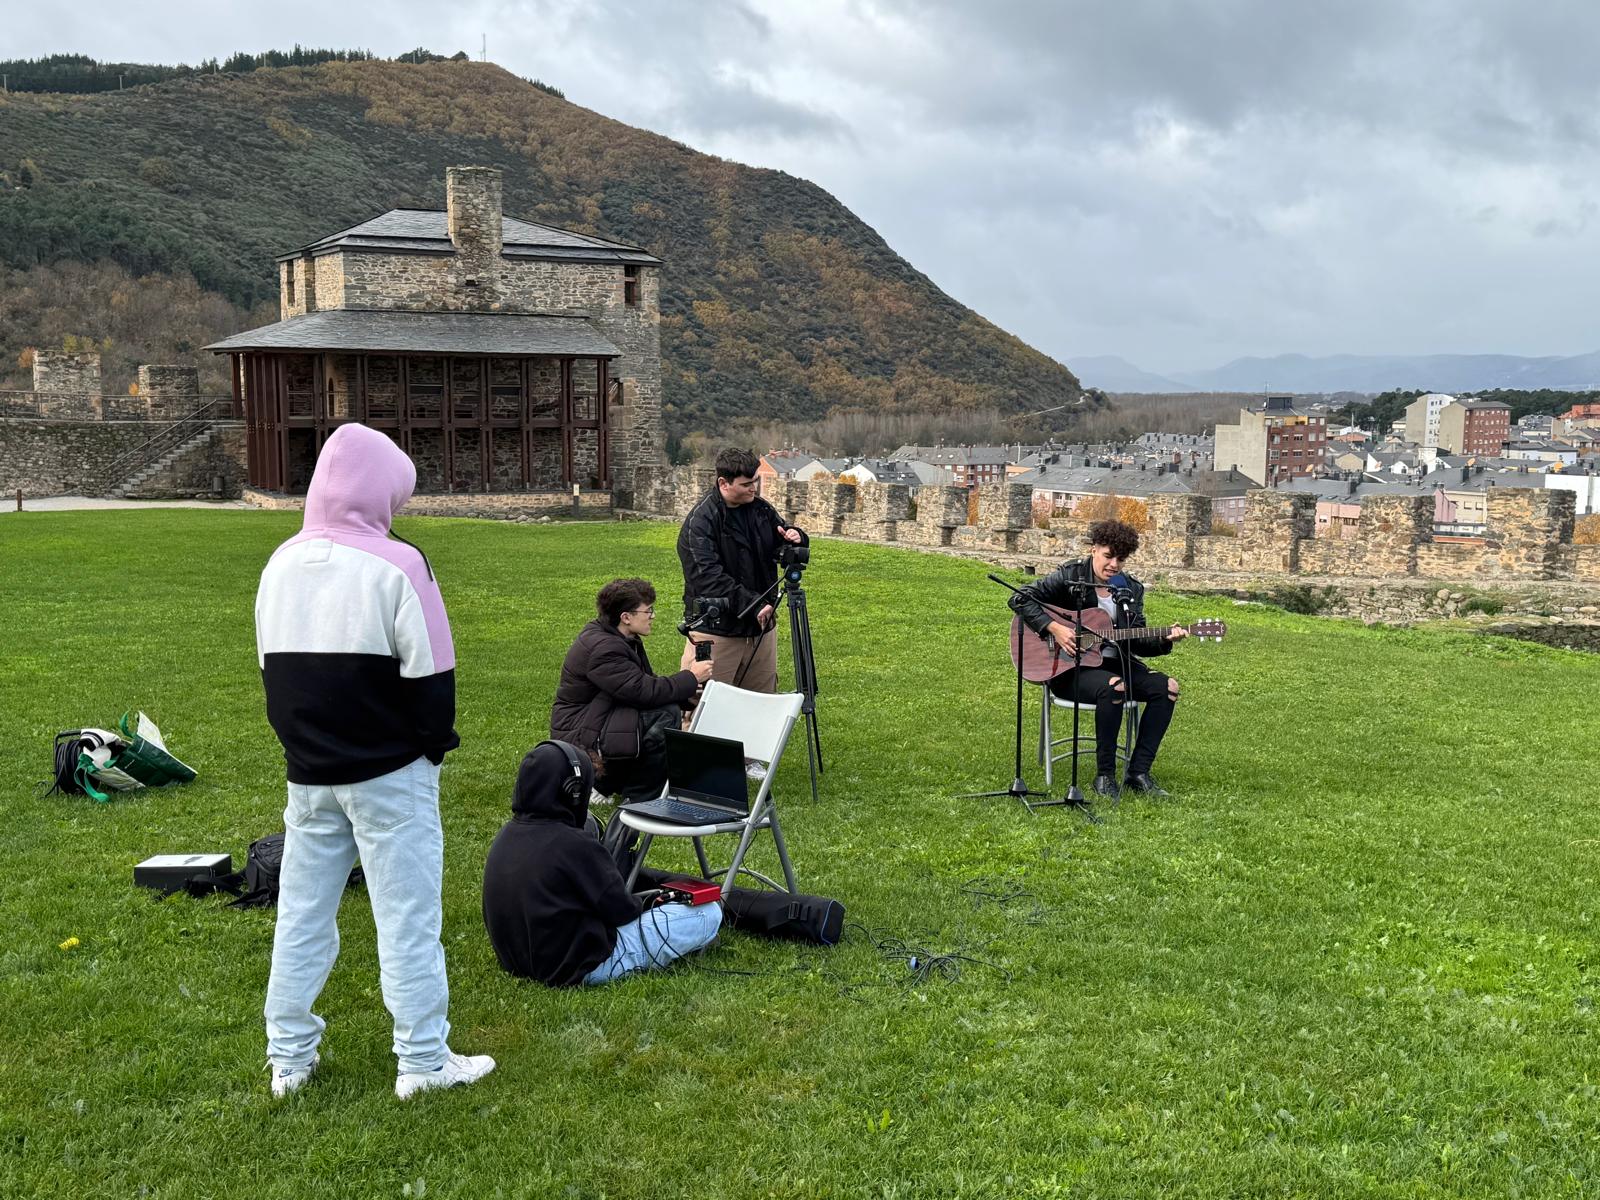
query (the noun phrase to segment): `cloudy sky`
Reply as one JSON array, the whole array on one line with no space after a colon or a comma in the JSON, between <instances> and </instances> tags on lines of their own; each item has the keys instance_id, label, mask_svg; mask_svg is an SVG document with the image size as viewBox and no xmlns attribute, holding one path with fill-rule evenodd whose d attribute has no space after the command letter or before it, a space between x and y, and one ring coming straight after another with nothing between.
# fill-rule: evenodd
<instances>
[{"instance_id":1,"label":"cloudy sky","mask_svg":"<svg viewBox=\"0 0 1600 1200\"><path fill-rule=\"evenodd\" d=\"M335 5L295 0L256 5L80 0L70 6L20 5L0 43L4 57L73 50L104 59L172 62L301 44L477 52L486 33L491 61L560 87L570 100L725 157L806 177L831 191L950 294L1058 359L1117 353L1153 371L1208 367L1243 354L1432 353L1574 354L1600 349L1595 313L1600 189L1600 6L1584 0L931 0L469 0Z\"/></svg>"}]
</instances>

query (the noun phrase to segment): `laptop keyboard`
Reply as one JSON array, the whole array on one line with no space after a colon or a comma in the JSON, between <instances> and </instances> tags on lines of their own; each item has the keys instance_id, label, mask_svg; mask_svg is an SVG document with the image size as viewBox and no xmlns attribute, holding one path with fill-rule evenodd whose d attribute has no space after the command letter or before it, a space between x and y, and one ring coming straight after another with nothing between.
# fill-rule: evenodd
<instances>
[{"instance_id":1,"label":"laptop keyboard","mask_svg":"<svg viewBox=\"0 0 1600 1200\"><path fill-rule=\"evenodd\" d=\"M640 810L648 814L695 823L706 823L734 819L732 814L708 807L689 803L670 798L663 798L641 806Z\"/></svg>"}]
</instances>

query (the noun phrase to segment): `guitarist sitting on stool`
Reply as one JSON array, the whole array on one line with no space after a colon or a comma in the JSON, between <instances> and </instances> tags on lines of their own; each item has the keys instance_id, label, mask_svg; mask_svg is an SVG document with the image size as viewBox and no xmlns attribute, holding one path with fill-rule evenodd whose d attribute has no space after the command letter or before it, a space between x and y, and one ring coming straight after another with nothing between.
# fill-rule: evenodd
<instances>
[{"instance_id":1,"label":"guitarist sitting on stool","mask_svg":"<svg viewBox=\"0 0 1600 1200\"><path fill-rule=\"evenodd\" d=\"M1117 798L1121 790L1116 778L1116 753L1125 701L1129 696L1145 705L1124 783L1129 790L1160 796L1169 795L1151 776L1156 754L1170 722L1179 692L1178 680L1151 670L1134 657L1168 654L1172 643L1189 635L1181 626L1140 638L1115 641L1108 639L1095 647L1105 656L1101 665L1072 668L1076 632L1071 625L1046 611L1044 604L1067 610L1101 608L1117 630L1144 628L1143 584L1121 572L1124 564L1139 548L1138 532L1121 520L1100 520L1089 526L1090 555L1085 559L1072 561L1012 596L1010 606L1030 629L1053 640L1064 666L1046 685L1058 696L1095 706L1097 772L1092 787L1101 796Z\"/></svg>"}]
</instances>

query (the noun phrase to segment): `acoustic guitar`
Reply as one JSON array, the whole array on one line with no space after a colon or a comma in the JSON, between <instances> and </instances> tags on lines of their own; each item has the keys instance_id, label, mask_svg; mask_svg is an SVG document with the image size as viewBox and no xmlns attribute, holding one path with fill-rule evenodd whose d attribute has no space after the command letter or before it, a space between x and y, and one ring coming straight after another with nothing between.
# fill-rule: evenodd
<instances>
[{"instance_id":1,"label":"acoustic guitar","mask_svg":"<svg viewBox=\"0 0 1600 1200\"><path fill-rule=\"evenodd\" d=\"M1105 645L1151 638L1166 638L1177 626L1116 629L1109 614L1099 607L1073 611L1042 605L1044 611L1054 620L1071 627L1080 623L1078 667L1098 667L1103 664ZM1013 617L1009 645L1012 662L1015 667L1020 644L1023 678L1034 683L1043 683L1075 667L1073 656L1057 645L1053 638L1041 636L1023 624L1020 617ZM1186 625L1191 637L1219 642L1226 634L1226 623L1220 620L1207 618Z\"/></svg>"}]
</instances>

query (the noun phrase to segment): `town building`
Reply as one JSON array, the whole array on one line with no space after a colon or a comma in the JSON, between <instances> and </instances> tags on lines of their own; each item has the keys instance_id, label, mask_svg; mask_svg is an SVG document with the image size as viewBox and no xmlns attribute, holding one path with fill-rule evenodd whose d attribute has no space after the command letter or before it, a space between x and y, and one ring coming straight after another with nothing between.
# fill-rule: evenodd
<instances>
[{"instance_id":1,"label":"town building","mask_svg":"<svg viewBox=\"0 0 1600 1200\"><path fill-rule=\"evenodd\" d=\"M1327 455L1326 416L1295 408L1293 397L1271 396L1259 407L1241 409L1238 423L1234 425L1219 424L1215 431L1214 465L1217 470L1236 469L1258 484L1271 487L1290 479L1318 474L1324 469Z\"/></svg>"},{"instance_id":2,"label":"town building","mask_svg":"<svg viewBox=\"0 0 1600 1200\"><path fill-rule=\"evenodd\" d=\"M820 462L817 456L798 451L778 451L761 456L757 476L760 480L775 479L789 479L796 478L798 472L805 470Z\"/></svg>"},{"instance_id":3,"label":"town building","mask_svg":"<svg viewBox=\"0 0 1600 1200\"><path fill-rule=\"evenodd\" d=\"M923 446L905 445L896 450L889 458L900 461L919 461L935 467L948 469L956 486L974 487L984 483L1004 480L1008 474L1008 464L1019 461L1027 451L1035 448L998 446Z\"/></svg>"},{"instance_id":4,"label":"town building","mask_svg":"<svg viewBox=\"0 0 1600 1200\"><path fill-rule=\"evenodd\" d=\"M1435 445L1450 454L1483 455L1499 455L1510 439L1510 407L1497 401L1464 400L1445 405L1440 411Z\"/></svg>"},{"instance_id":5,"label":"town building","mask_svg":"<svg viewBox=\"0 0 1600 1200\"><path fill-rule=\"evenodd\" d=\"M1405 430L1410 440L1423 447L1436 447L1439 443L1440 415L1446 406L1455 402L1455 396L1438 393L1428 393L1419 397L1405 408Z\"/></svg>"},{"instance_id":6,"label":"town building","mask_svg":"<svg viewBox=\"0 0 1600 1200\"><path fill-rule=\"evenodd\" d=\"M569 487L608 488L613 476L626 481L636 466L660 462L663 438L659 325L660 260L639 247L503 216L500 170L454 166L447 171L447 210L393 210L278 257L281 320L206 347L231 356L234 390L248 425L248 479L257 488L303 493L324 439L340 424L359 421L390 436L417 463L418 491L563 491Z\"/></svg>"}]
</instances>

